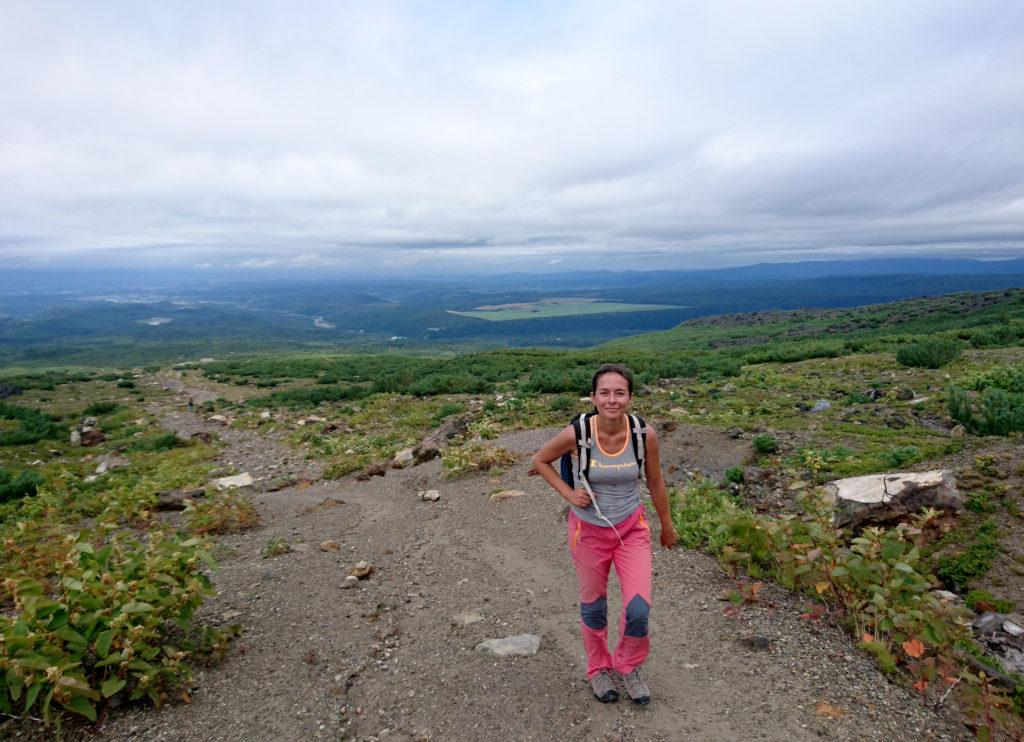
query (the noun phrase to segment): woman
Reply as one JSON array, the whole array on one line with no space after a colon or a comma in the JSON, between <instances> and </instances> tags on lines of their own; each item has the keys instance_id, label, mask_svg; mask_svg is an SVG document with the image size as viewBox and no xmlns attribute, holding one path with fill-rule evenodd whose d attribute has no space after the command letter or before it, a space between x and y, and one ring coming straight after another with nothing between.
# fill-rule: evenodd
<instances>
[{"instance_id":1,"label":"woman","mask_svg":"<svg viewBox=\"0 0 1024 742\"><path fill-rule=\"evenodd\" d=\"M591 430L587 438L593 441L588 475L571 488L551 465L566 453L576 452L576 432L571 424L544 445L533 458L534 469L571 505L568 519L569 545L579 578L582 637L587 658L587 677L595 696L604 704L618 699L613 673L617 673L633 703L644 705L650 701L650 691L639 672L649 650L648 619L651 601L651 536L641 497L639 465L631 442L628 412L633 390L633 376L629 369L620 364L605 364L593 376L591 398L597 414L590 418ZM677 538L671 518L660 464L659 445L655 432L649 429L646 434L644 464L647 485L661 524L660 542L665 549L674 546ZM607 580L613 563L621 587L623 609L619 624L619 640L613 655L609 653L607 638Z\"/></svg>"}]
</instances>

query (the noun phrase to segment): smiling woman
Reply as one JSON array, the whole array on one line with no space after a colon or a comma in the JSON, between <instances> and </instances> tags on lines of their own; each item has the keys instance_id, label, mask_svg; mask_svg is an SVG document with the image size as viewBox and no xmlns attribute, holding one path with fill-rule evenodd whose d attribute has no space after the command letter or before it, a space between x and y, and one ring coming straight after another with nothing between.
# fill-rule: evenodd
<instances>
[{"instance_id":1,"label":"smiling woman","mask_svg":"<svg viewBox=\"0 0 1024 742\"><path fill-rule=\"evenodd\" d=\"M677 542L661 470L658 437L639 417L628 414L633 392L633 374L622 364L605 364L594 373L590 398L596 412L581 416L547 443L533 457L534 468L570 505L567 539L579 580L581 620L580 626L587 658L586 675L596 699L604 703L617 700L616 675L633 703L644 705L650 702L650 691L639 671L649 652L648 621L652 598L651 535L641 496L640 478L644 475L661 525L660 540L663 547L670 548ZM607 581L613 563L622 593L622 610L619 639L614 654L609 654L607 622ZM577 459L572 483L565 481L553 467L551 462L573 452Z\"/></svg>"}]
</instances>

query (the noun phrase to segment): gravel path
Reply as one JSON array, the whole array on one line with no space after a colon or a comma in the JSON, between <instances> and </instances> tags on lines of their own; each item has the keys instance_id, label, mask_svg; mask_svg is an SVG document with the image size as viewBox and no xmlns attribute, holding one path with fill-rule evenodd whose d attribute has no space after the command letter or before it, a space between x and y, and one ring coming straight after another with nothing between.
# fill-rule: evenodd
<instances>
[{"instance_id":1,"label":"gravel path","mask_svg":"<svg viewBox=\"0 0 1024 742\"><path fill-rule=\"evenodd\" d=\"M718 597L734 585L708 556L688 550L656 551L651 656L646 667L654 701L642 710L625 701L603 706L593 699L584 681L575 578L567 550L562 503L538 477L526 477L527 458L553 431L527 431L505 436L499 443L520 456L520 464L502 476L473 475L454 481L442 480L437 460L360 483L352 479L265 492L258 480L253 497L264 522L260 529L218 540L217 596L202 607L202 617L214 623L240 622L245 631L227 661L199 672L191 703L160 710L137 708L113 712L101 727L73 731L79 738L123 740L650 740L971 739L953 709L928 710L907 690L886 680L839 630L799 618L800 603L782 590L766 587L759 602L728 618ZM166 416L167 424L180 430L219 432L225 462L262 467L261 474L315 475L315 464L257 434L220 427L180 411ZM539 634L542 645L535 656L501 658L473 650L484 639L525 633ZM377 571L353 589L342 589L343 578L359 559L372 563ZM264 544L274 536L288 540L295 550L273 558L260 557ZM493 503L487 494L501 488L521 489L525 495ZM424 503L415 496L421 489L439 489L440 501ZM481 614L481 621L463 626L452 618L468 611ZM619 612L614 585L610 595L610 616ZM324 540L336 542L338 550L321 550Z\"/></svg>"}]
</instances>

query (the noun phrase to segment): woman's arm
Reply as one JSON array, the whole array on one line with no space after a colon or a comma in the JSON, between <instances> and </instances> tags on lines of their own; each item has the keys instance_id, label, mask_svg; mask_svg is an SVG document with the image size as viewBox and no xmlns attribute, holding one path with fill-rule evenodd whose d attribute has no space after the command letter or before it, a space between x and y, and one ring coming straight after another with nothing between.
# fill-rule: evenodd
<instances>
[{"instance_id":1,"label":"woman's arm","mask_svg":"<svg viewBox=\"0 0 1024 742\"><path fill-rule=\"evenodd\" d=\"M677 543L677 536L671 516L670 508L661 468L660 455L660 444L654 429L649 426L645 442L645 473L647 484L653 503L661 524L660 542L664 548L672 548Z\"/></svg>"},{"instance_id":2,"label":"woman's arm","mask_svg":"<svg viewBox=\"0 0 1024 742\"><path fill-rule=\"evenodd\" d=\"M580 488L574 489L563 480L560 473L553 468L552 462L559 459L565 454L574 450L576 443L576 435L574 427L570 425L561 431L539 449L532 459L533 467L558 494L571 504L581 508L587 507L590 503L590 497L584 489Z\"/></svg>"}]
</instances>

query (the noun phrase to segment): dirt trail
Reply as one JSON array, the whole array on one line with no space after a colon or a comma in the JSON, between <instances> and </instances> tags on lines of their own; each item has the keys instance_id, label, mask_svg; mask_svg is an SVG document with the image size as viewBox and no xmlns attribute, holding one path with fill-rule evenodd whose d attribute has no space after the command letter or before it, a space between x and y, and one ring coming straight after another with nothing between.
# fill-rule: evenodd
<instances>
[{"instance_id":1,"label":"dirt trail","mask_svg":"<svg viewBox=\"0 0 1024 742\"><path fill-rule=\"evenodd\" d=\"M759 603L734 618L724 617L718 595L733 585L707 556L686 550L656 551L651 655L646 668L653 695L651 706L641 709L625 701L602 706L593 699L584 681L575 579L567 550L561 502L539 478L527 478L525 459L552 431L527 431L505 436L498 443L521 456L522 463L498 478L476 475L453 481L442 480L437 460L366 482L343 480L292 488L252 495L264 523L258 530L218 540L217 594L201 610L206 621L242 623L244 633L227 661L199 672L191 703L158 711L142 709L116 711L91 737L114 740L291 740L324 739L391 740L537 740L966 739L970 736L951 710L932 712L904 689L888 682L840 631L799 619L799 604L782 591L766 588ZM221 434L224 461L260 463L262 473L306 474L315 466L269 439L209 424L196 415L178 411L166 418L167 425L188 432L204 429ZM504 658L473 651L480 640L523 633L539 634L543 641L536 656ZM373 563L377 571L353 590L340 588L347 572L359 559ZM295 545L292 553L262 559L263 545L278 536ZM525 496L492 503L487 494L499 488L522 489ZM453 615L477 611L484 620L465 626L453 623ZM442 492L438 503L419 501L415 492L430 488ZM339 551L322 551L319 544L327 539L339 543ZM610 616L620 609L612 586ZM838 710L830 717L822 702Z\"/></svg>"}]
</instances>

